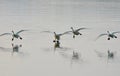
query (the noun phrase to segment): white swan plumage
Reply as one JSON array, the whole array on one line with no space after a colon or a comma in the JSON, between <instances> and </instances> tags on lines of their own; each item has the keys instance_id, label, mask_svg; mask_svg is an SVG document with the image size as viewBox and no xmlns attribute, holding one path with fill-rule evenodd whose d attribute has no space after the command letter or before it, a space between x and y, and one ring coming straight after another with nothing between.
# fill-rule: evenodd
<instances>
[{"instance_id":1,"label":"white swan plumage","mask_svg":"<svg viewBox=\"0 0 120 76\"><path fill-rule=\"evenodd\" d=\"M75 35L83 35L78 31L83 30L88 28L80 28L75 30L75 28L74 30L72 26L71 28L72 30L73 31L68 31L73 33L73 38L75 38Z\"/></svg>"},{"instance_id":2,"label":"white swan plumage","mask_svg":"<svg viewBox=\"0 0 120 76\"><path fill-rule=\"evenodd\" d=\"M41 32L52 33L54 34L55 41L54 39L53 42L59 41L61 37L62 36L66 34L69 34L69 31L58 34L59 33L48 31L43 31Z\"/></svg>"}]
</instances>

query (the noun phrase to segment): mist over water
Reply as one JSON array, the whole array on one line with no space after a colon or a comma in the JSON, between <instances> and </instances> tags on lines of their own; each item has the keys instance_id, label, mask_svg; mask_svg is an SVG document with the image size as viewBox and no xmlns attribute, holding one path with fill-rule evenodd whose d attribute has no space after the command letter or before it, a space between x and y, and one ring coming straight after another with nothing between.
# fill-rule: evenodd
<instances>
[{"instance_id":1,"label":"mist over water","mask_svg":"<svg viewBox=\"0 0 120 76\"><path fill-rule=\"evenodd\" d=\"M119 69L120 63L120 46L119 48L120 42L120 34L116 34L118 38L116 39L107 40L107 36L102 37L95 41L96 37L101 33L105 33L109 30L110 32L119 31L120 31L120 14L119 16L120 10L120 1L118 0L62 0L5 0L1 0L0 3L0 34L7 33L5 32L10 32L13 30L16 32L22 29L29 30L22 33L19 35L23 38L22 40L16 39L12 42L12 36L1 36L0 39L0 76L41 76L39 75L46 76L101 76L119 76L120 74L119 72L120 68ZM83 35L79 36L76 36L74 40L72 37L74 36L71 34L65 35L61 37L60 43L60 47L55 47L55 44L53 42L54 38L54 34L50 33L40 33L43 31L50 31L58 33L62 33L66 31L71 31L70 27L72 27L76 29L81 27L90 28L85 30L80 30ZM115 55L113 59L111 57L109 60L107 53L108 50L112 51L110 52L115 52ZM73 51L75 52L73 56Z\"/></svg>"}]
</instances>

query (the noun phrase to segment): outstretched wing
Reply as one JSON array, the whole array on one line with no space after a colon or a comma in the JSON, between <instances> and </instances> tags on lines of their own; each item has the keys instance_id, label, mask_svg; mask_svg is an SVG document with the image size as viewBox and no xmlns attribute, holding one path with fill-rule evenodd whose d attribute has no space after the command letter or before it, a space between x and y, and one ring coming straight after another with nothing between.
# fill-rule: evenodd
<instances>
[{"instance_id":1,"label":"outstretched wing","mask_svg":"<svg viewBox=\"0 0 120 76\"><path fill-rule=\"evenodd\" d=\"M0 36L7 35L13 35L10 33L4 33L0 35Z\"/></svg>"},{"instance_id":2,"label":"outstretched wing","mask_svg":"<svg viewBox=\"0 0 120 76\"><path fill-rule=\"evenodd\" d=\"M113 32L112 34L120 33L120 31L116 31L118 32Z\"/></svg>"},{"instance_id":3,"label":"outstretched wing","mask_svg":"<svg viewBox=\"0 0 120 76\"><path fill-rule=\"evenodd\" d=\"M41 31L43 32L39 32L42 33L54 33L50 31Z\"/></svg>"},{"instance_id":4,"label":"outstretched wing","mask_svg":"<svg viewBox=\"0 0 120 76\"><path fill-rule=\"evenodd\" d=\"M108 35L106 34L101 34L94 40L96 40L101 37L105 35Z\"/></svg>"},{"instance_id":5,"label":"outstretched wing","mask_svg":"<svg viewBox=\"0 0 120 76\"><path fill-rule=\"evenodd\" d=\"M29 31L27 30L21 30L16 33L17 34L18 34L24 31Z\"/></svg>"},{"instance_id":6,"label":"outstretched wing","mask_svg":"<svg viewBox=\"0 0 120 76\"><path fill-rule=\"evenodd\" d=\"M77 31L85 29L88 29L86 28L80 28L75 31Z\"/></svg>"},{"instance_id":7,"label":"outstretched wing","mask_svg":"<svg viewBox=\"0 0 120 76\"><path fill-rule=\"evenodd\" d=\"M65 32L61 34L58 35L62 36L61 35L69 34L71 34L69 33L73 31L69 31Z\"/></svg>"}]
</instances>

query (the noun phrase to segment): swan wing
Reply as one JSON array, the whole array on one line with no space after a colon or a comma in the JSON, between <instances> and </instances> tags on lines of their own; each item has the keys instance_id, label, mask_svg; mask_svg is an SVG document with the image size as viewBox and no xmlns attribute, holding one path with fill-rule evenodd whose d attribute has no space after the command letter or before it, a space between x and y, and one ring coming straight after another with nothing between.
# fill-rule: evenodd
<instances>
[{"instance_id":1,"label":"swan wing","mask_svg":"<svg viewBox=\"0 0 120 76\"><path fill-rule=\"evenodd\" d=\"M105 35L108 35L106 34L100 34L96 39L96 40L101 37Z\"/></svg>"},{"instance_id":2,"label":"swan wing","mask_svg":"<svg viewBox=\"0 0 120 76\"><path fill-rule=\"evenodd\" d=\"M16 33L17 35L22 32L25 31L29 31L27 30L21 30Z\"/></svg>"},{"instance_id":3,"label":"swan wing","mask_svg":"<svg viewBox=\"0 0 120 76\"><path fill-rule=\"evenodd\" d=\"M86 28L80 28L75 31L77 31L85 29L88 29Z\"/></svg>"},{"instance_id":4,"label":"swan wing","mask_svg":"<svg viewBox=\"0 0 120 76\"><path fill-rule=\"evenodd\" d=\"M43 32L39 32L42 33L54 33L50 31L41 31Z\"/></svg>"},{"instance_id":5,"label":"swan wing","mask_svg":"<svg viewBox=\"0 0 120 76\"><path fill-rule=\"evenodd\" d=\"M69 34L71 34L69 33L73 31L69 31L65 32L61 34L58 35L62 36L61 35Z\"/></svg>"},{"instance_id":6,"label":"swan wing","mask_svg":"<svg viewBox=\"0 0 120 76\"><path fill-rule=\"evenodd\" d=\"M116 31L118 32L113 32L112 34L120 33L120 31Z\"/></svg>"},{"instance_id":7,"label":"swan wing","mask_svg":"<svg viewBox=\"0 0 120 76\"><path fill-rule=\"evenodd\" d=\"M4 33L0 35L0 36L7 35L13 35L10 33Z\"/></svg>"}]
</instances>

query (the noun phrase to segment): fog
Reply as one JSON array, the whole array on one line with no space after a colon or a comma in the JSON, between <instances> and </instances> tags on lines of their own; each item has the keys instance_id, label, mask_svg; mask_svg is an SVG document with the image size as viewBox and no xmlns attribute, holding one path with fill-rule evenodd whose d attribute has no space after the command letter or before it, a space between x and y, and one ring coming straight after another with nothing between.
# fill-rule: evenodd
<instances>
[{"instance_id":1,"label":"fog","mask_svg":"<svg viewBox=\"0 0 120 76\"><path fill-rule=\"evenodd\" d=\"M120 74L119 72L120 68L119 69L120 63L120 46L119 48L120 42L120 33L115 35L119 38L115 39L107 40L107 36L104 36L95 41L95 40L99 34L105 33L109 30L111 32L120 31L120 14L119 16L120 10L120 1L118 0L63 0L0 0L0 34L11 32L13 30L16 32L20 30L28 30L20 34L20 35L23 39L21 40L16 38L13 42L12 40L12 36L0 36L0 76L41 76L39 75L46 76L101 76L119 76ZM53 42L54 38L54 34L48 33L40 33L43 31L49 31L58 33L62 33L67 31L71 31L70 27L72 27L76 29L84 27L90 29L81 30L82 35L80 36L76 36L74 39L72 34L67 34L62 36L60 42L60 47L55 47L55 44ZM108 58L107 51L109 50L115 53L115 54L114 58ZM73 51L78 53L79 57L73 56Z\"/></svg>"}]
</instances>

